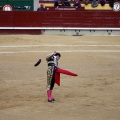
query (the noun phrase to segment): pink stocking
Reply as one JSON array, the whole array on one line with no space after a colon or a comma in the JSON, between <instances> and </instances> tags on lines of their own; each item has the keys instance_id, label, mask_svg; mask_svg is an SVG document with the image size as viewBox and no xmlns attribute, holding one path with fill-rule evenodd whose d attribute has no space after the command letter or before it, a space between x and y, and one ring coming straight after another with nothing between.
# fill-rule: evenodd
<instances>
[{"instance_id":1,"label":"pink stocking","mask_svg":"<svg viewBox=\"0 0 120 120\"><path fill-rule=\"evenodd\" d=\"M52 94L52 90L50 90L50 95L52 100L53 99Z\"/></svg>"},{"instance_id":2,"label":"pink stocking","mask_svg":"<svg viewBox=\"0 0 120 120\"><path fill-rule=\"evenodd\" d=\"M51 90L48 90L47 92L48 100L52 100L51 95Z\"/></svg>"}]
</instances>

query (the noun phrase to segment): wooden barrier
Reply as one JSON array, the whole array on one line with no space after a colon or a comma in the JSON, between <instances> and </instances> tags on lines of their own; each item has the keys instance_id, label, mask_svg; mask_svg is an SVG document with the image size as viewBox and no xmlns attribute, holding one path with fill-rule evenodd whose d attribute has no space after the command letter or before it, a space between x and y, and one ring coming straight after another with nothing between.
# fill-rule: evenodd
<instances>
[{"instance_id":1,"label":"wooden barrier","mask_svg":"<svg viewBox=\"0 0 120 120\"><path fill-rule=\"evenodd\" d=\"M87 10L73 11L59 10L51 11L47 10L49 11L41 12L33 12L35 11L29 12L22 12L16 11L4 12L0 12L0 28L3 27L79 27L105 27L110 28L108 27L116 28L120 28L120 12L116 12L108 10L106 11L99 11L101 10L93 11L92 10L86 11Z\"/></svg>"},{"instance_id":2,"label":"wooden barrier","mask_svg":"<svg viewBox=\"0 0 120 120\"><path fill-rule=\"evenodd\" d=\"M0 34L34 34L32 35L38 34L42 34L41 31L42 30L36 30L26 29L28 30L22 29L17 29L19 30L15 29L0 29Z\"/></svg>"}]
</instances>

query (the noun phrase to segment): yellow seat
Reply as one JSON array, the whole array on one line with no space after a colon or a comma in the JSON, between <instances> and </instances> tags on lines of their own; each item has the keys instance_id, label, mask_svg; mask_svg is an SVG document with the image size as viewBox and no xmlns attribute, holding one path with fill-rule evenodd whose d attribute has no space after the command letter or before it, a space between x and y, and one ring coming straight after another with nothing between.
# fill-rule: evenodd
<instances>
[{"instance_id":1,"label":"yellow seat","mask_svg":"<svg viewBox=\"0 0 120 120\"><path fill-rule=\"evenodd\" d=\"M108 5L110 4L104 4L106 5L102 6L100 4L96 7L94 8L90 5L92 4L84 5L83 3L83 5L85 8L85 10L112 10L112 8Z\"/></svg>"}]
</instances>

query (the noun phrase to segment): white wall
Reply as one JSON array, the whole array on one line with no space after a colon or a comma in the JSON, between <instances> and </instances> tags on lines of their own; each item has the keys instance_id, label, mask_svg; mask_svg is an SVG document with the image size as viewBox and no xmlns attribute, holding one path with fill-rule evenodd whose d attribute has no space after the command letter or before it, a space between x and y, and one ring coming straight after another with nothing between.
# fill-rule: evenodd
<instances>
[{"instance_id":1,"label":"white wall","mask_svg":"<svg viewBox=\"0 0 120 120\"><path fill-rule=\"evenodd\" d=\"M33 0L34 6L34 11L37 11L37 9L39 6L39 0Z\"/></svg>"}]
</instances>

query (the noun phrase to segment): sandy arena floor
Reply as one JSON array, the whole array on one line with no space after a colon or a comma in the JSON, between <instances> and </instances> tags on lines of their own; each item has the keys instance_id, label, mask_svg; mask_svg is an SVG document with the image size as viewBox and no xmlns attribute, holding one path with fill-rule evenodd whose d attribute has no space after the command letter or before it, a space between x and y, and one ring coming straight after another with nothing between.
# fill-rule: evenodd
<instances>
[{"instance_id":1,"label":"sandy arena floor","mask_svg":"<svg viewBox=\"0 0 120 120\"><path fill-rule=\"evenodd\" d=\"M0 35L0 120L120 120L120 37L111 36L103 37L98 36L94 37L84 36L70 36L48 35ZM61 74L61 85L60 87L56 85L53 91L53 95L56 100L55 103L47 103L46 84L46 73L47 65L45 59L46 55L54 51L55 50L61 53L62 56L59 62L59 65L61 68L69 70L78 74L78 76L76 77ZM40 57L42 59L42 63L38 67L34 67L34 63L35 64Z\"/></svg>"}]
</instances>

